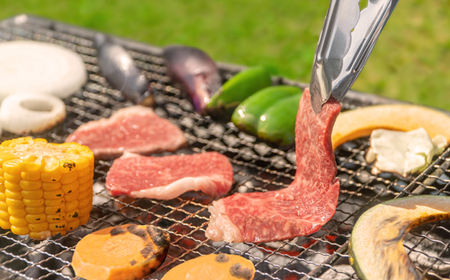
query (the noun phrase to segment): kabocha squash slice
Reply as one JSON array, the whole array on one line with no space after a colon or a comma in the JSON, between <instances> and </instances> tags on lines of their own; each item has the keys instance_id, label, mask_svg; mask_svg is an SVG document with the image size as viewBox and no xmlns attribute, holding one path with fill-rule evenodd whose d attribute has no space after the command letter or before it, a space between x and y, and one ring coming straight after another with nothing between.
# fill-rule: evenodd
<instances>
[{"instance_id":1,"label":"kabocha squash slice","mask_svg":"<svg viewBox=\"0 0 450 280\"><path fill-rule=\"evenodd\" d=\"M237 255L221 254L210 254L192 259L171 269L161 280L208 280L212 279L229 280L251 280L254 278L255 270L253 263L249 260Z\"/></svg>"},{"instance_id":2,"label":"kabocha squash slice","mask_svg":"<svg viewBox=\"0 0 450 280\"><path fill-rule=\"evenodd\" d=\"M354 227L350 238L349 249L350 262L357 274L362 279L386 280L409 279L423 279L422 274L418 272L406 253L403 244L403 240L406 235L412 228L425 223L450 218L450 197L440 196L425 195L401 198L387 201L371 208L360 217Z\"/></svg>"},{"instance_id":3,"label":"kabocha squash slice","mask_svg":"<svg viewBox=\"0 0 450 280\"><path fill-rule=\"evenodd\" d=\"M374 129L385 129L403 131L411 131L423 127L428 133L431 139L439 134L443 135L447 140L447 146L450 142L450 116L437 110L418 105L400 104L390 104L386 105L377 105L359 108L341 113L338 117L333 128L332 137L333 150L342 144L360 137L369 136Z\"/></svg>"},{"instance_id":4,"label":"kabocha squash slice","mask_svg":"<svg viewBox=\"0 0 450 280\"><path fill-rule=\"evenodd\" d=\"M147 225L147 226L129 224L119 226L106 228L87 235L76 246L72 261L72 266L77 276L82 277L88 280L101 280L106 279L111 280L115 279L122 280L140 279L156 270L163 262L167 254L169 248L170 240L169 234L157 228Z\"/></svg>"}]
</instances>

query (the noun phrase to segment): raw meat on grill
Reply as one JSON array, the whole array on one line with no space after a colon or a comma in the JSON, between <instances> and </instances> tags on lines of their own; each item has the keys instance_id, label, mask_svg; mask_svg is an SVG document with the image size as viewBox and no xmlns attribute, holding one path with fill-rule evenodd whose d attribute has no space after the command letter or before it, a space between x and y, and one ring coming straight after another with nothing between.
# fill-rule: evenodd
<instances>
[{"instance_id":1,"label":"raw meat on grill","mask_svg":"<svg viewBox=\"0 0 450 280\"><path fill-rule=\"evenodd\" d=\"M339 182L335 177L337 169L332 148L331 137L332 128L340 110L340 104L333 97L323 106L322 111L316 115L311 108L309 89L305 89L300 102L296 122L296 153L297 169L295 178L289 187L281 190L261 193L236 194L216 201L209 208L211 216L206 235L214 241L243 242L264 242L287 239L310 234L319 230L334 214L337 205L340 188Z\"/></svg>"},{"instance_id":2,"label":"raw meat on grill","mask_svg":"<svg viewBox=\"0 0 450 280\"><path fill-rule=\"evenodd\" d=\"M207 152L191 155L175 155L159 157L143 156L128 153L114 161L106 177L106 187L112 195L127 195L133 197L142 197L165 200L173 199L188 191L200 191L214 198L219 197L227 193L231 188L233 181L233 173L232 166L227 157L217 152Z\"/></svg>"},{"instance_id":3,"label":"raw meat on grill","mask_svg":"<svg viewBox=\"0 0 450 280\"><path fill-rule=\"evenodd\" d=\"M151 108L140 106L131 106L119 110L109 118L89 122L80 126L72 134L67 137L66 142L77 142L90 148L94 154L96 159L103 159L119 157L125 152L131 152L141 154L148 154L166 151L174 151L187 143L187 141L182 131L176 125L165 119L158 116Z\"/></svg>"}]
</instances>

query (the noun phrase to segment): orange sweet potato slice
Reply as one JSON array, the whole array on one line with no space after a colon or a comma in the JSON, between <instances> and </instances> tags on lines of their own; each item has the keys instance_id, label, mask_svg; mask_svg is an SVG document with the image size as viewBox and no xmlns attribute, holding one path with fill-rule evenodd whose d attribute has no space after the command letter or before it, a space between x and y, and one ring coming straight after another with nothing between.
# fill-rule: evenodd
<instances>
[{"instance_id":1,"label":"orange sweet potato slice","mask_svg":"<svg viewBox=\"0 0 450 280\"><path fill-rule=\"evenodd\" d=\"M232 280L251 280L254 278L255 270L253 263L249 260L237 255L219 254L210 254L192 259L175 267L165 274L162 280L207 280L211 279Z\"/></svg>"},{"instance_id":2,"label":"orange sweet potato slice","mask_svg":"<svg viewBox=\"0 0 450 280\"><path fill-rule=\"evenodd\" d=\"M166 257L170 242L169 234L157 228L147 225L147 226L129 224L119 226L106 228L87 235L76 246L72 261L72 266L77 276L82 277L89 280L93 279L100 280L106 279L111 280L116 279L125 280L142 278L154 271L159 267Z\"/></svg>"},{"instance_id":3,"label":"orange sweet potato slice","mask_svg":"<svg viewBox=\"0 0 450 280\"><path fill-rule=\"evenodd\" d=\"M444 136L447 140L448 145L450 142L450 116L437 110L418 105L400 104L389 104L387 105L377 105L360 108L344 112L339 115L333 128L332 137L332 144L334 149L346 142L360 137L369 136L374 129L384 129L402 131L411 131L422 127L426 130L430 137L432 138L439 134Z\"/></svg>"}]
</instances>

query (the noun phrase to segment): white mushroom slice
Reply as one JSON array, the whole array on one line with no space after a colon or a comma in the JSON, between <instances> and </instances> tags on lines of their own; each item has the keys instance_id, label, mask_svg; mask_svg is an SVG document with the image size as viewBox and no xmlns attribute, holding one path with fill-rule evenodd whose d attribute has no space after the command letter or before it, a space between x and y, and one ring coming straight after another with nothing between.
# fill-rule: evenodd
<instances>
[{"instance_id":1,"label":"white mushroom slice","mask_svg":"<svg viewBox=\"0 0 450 280\"><path fill-rule=\"evenodd\" d=\"M366 159L369 163L375 161L372 171L375 174L385 171L390 172L395 172L404 176L408 174L423 171L431 162L433 156L442 152L447 143L445 137L441 135L436 135L432 140L423 127L409 132L394 131L382 129L373 130L370 140L371 146L366 155Z\"/></svg>"},{"instance_id":2,"label":"white mushroom slice","mask_svg":"<svg viewBox=\"0 0 450 280\"><path fill-rule=\"evenodd\" d=\"M9 95L26 92L32 92L38 94L42 94L53 95L62 98L67 97L79 90L87 81L87 74L85 65L79 54L63 47L49 43L30 41L12 41L0 43L0 101Z\"/></svg>"},{"instance_id":3,"label":"white mushroom slice","mask_svg":"<svg viewBox=\"0 0 450 280\"><path fill-rule=\"evenodd\" d=\"M44 131L63 121L66 115L65 106L64 102L60 99L56 97L47 95L25 94L16 94L9 96L3 100L0 110L0 122L4 130L17 134L21 134L36 133Z\"/></svg>"}]
</instances>

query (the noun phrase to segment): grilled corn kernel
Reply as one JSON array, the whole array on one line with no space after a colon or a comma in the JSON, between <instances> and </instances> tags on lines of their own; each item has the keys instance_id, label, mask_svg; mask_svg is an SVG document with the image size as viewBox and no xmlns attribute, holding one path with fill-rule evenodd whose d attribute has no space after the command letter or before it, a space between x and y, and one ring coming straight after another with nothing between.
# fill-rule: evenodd
<instances>
[{"instance_id":1,"label":"grilled corn kernel","mask_svg":"<svg viewBox=\"0 0 450 280\"><path fill-rule=\"evenodd\" d=\"M72 221L67 223L67 230L72 230L76 228L80 225L80 223L79 219L76 219Z\"/></svg>"},{"instance_id":2,"label":"grilled corn kernel","mask_svg":"<svg viewBox=\"0 0 450 280\"><path fill-rule=\"evenodd\" d=\"M79 208L79 214L80 218L82 216L86 216L92 209L92 205L87 206L89 207Z\"/></svg>"},{"instance_id":3,"label":"grilled corn kernel","mask_svg":"<svg viewBox=\"0 0 450 280\"><path fill-rule=\"evenodd\" d=\"M0 219L0 227L6 229L6 228L10 228L11 227L11 223L10 225L9 221L4 220Z\"/></svg>"},{"instance_id":4,"label":"grilled corn kernel","mask_svg":"<svg viewBox=\"0 0 450 280\"><path fill-rule=\"evenodd\" d=\"M67 213L77 208L78 208L79 201L78 200L74 200L72 201L67 201L66 204L66 211Z\"/></svg>"},{"instance_id":5,"label":"grilled corn kernel","mask_svg":"<svg viewBox=\"0 0 450 280\"><path fill-rule=\"evenodd\" d=\"M12 216L19 217L25 217L27 213L25 209L23 208L13 208L9 207L8 209L8 213Z\"/></svg>"},{"instance_id":6,"label":"grilled corn kernel","mask_svg":"<svg viewBox=\"0 0 450 280\"><path fill-rule=\"evenodd\" d=\"M79 185L79 191L81 192L85 191L89 189L92 189L93 185L93 184L92 180L91 182L87 182Z\"/></svg>"},{"instance_id":7,"label":"grilled corn kernel","mask_svg":"<svg viewBox=\"0 0 450 280\"><path fill-rule=\"evenodd\" d=\"M77 191L73 192L69 194L65 195L65 198L67 202L74 201L74 200L78 200L78 197L79 193L80 192Z\"/></svg>"},{"instance_id":8,"label":"grilled corn kernel","mask_svg":"<svg viewBox=\"0 0 450 280\"><path fill-rule=\"evenodd\" d=\"M34 190L30 191L26 190L21 191L21 195L26 199L38 199L43 197L44 191L41 189L37 189L39 190Z\"/></svg>"},{"instance_id":9,"label":"grilled corn kernel","mask_svg":"<svg viewBox=\"0 0 450 280\"><path fill-rule=\"evenodd\" d=\"M74 181L74 182L67 184L61 186L61 188L64 192L66 194L70 194L79 189L80 185L78 181Z\"/></svg>"},{"instance_id":10,"label":"grilled corn kernel","mask_svg":"<svg viewBox=\"0 0 450 280\"><path fill-rule=\"evenodd\" d=\"M28 224L28 227L31 231L36 232L40 232L48 230L49 225L48 222L44 221L45 222L36 223L32 223Z\"/></svg>"},{"instance_id":11,"label":"grilled corn kernel","mask_svg":"<svg viewBox=\"0 0 450 280\"><path fill-rule=\"evenodd\" d=\"M7 190L19 192L22 190L18 182L9 181L5 179L4 185Z\"/></svg>"},{"instance_id":12,"label":"grilled corn kernel","mask_svg":"<svg viewBox=\"0 0 450 280\"><path fill-rule=\"evenodd\" d=\"M74 210L70 212L67 212L66 219L68 221L73 221L74 219L78 219L79 215L79 210L77 209Z\"/></svg>"},{"instance_id":13,"label":"grilled corn kernel","mask_svg":"<svg viewBox=\"0 0 450 280\"><path fill-rule=\"evenodd\" d=\"M66 230L72 230L89 221L89 215L92 208L92 194L94 159L92 152L86 147L75 143L52 144L43 139L33 139L29 137L24 137L2 142L0 146L0 228L9 229L15 234L23 235L28 234L32 238L41 239L58 234L66 234Z\"/></svg>"},{"instance_id":14,"label":"grilled corn kernel","mask_svg":"<svg viewBox=\"0 0 450 280\"><path fill-rule=\"evenodd\" d=\"M67 221L63 220L61 221L59 221L55 223L49 223L49 227L50 231L60 231L65 230L67 225Z\"/></svg>"},{"instance_id":15,"label":"grilled corn kernel","mask_svg":"<svg viewBox=\"0 0 450 280\"><path fill-rule=\"evenodd\" d=\"M53 199L55 200L51 199L45 200L45 206L57 206L62 204L66 201L65 200L64 198L60 199Z\"/></svg>"},{"instance_id":16,"label":"grilled corn kernel","mask_svg":"<svg viewBox=\"0 0 450 280\"><path fill-rule=\"evenodd\" d=\"M20 180L19 186L20 186L22 190L30 191L34 190L38 190L42 188L42 181L32 181L22 180L21 182Z\"/></svg>"},{"instance_id":17,"label":"grilled corn kernel","mask_svg":"<svg viewBox=\"0 0 450 280\"><path fill-rule=\"evenodd\" d=\"M53 191L61 188L61 183L59 182L44 182L42 185L42 189L45 191Z\"/></svg>"},{"instance_id":18,"label":"grilled corn kernel","mask_svg":"<svg viewBox=\"0 0 450 280\"><path fill-rule=\"evenodd\" d=\"M10 214L6 211L0 210L0 219L2 220L9 221Z\"/></svg>"},{"instance_id":19,"label":"grilled corn kernel","mask_svg":"<svg viewBox=\"0 0 450 280\"><path fill-rule=\"evenodd\" d=\"M92 198L85 198L87 199L79 200L79 202L78 207L80 208L84 208L92 204ZM67 209L66 210L67 212Z\"/></svg>"},{"instance_id":20,"label":"grilled corn kernel","mask_svg":"<svg viewBox=\"0 0 450 280\"><path fill-rule=\"evenodd\" d=\"M38 199L23 199L23 202L25 206L30 207L35 207L44 205L44 199L42 198Z\"/></svg>"},{"instance_id":21,"label":"grilled corn kernel","mask_svg":"<svg viewBox=\"0 0 450 280\"><path fill-rule=\"evenodd\" d=\"M54 170L48 171L44 171L41 175L41 180L44 182L50 183L53 182L59 182L63 175L60 169L59 168Z\"/></svg>"},{"instance_id":22,"label":"grilled corn kernel","mask_svg":"<svg viewBox=\"0 0 450 280\"><path fill-rule=\"evenodd\" d=\"M8 198L6 200L6 204L7 204L9 208L24 208L25 206L22 199L18 199Z\"/></svg>"},{"instance_id":23,"label":"grilled corn kernel","mask_svg":"<svg viewBox=\"0 0 450 280\"><path fill-rule=\"evenodd\" d=\"M84 225L85 224L89 221L90 217L88 216L84 216L79 218L80 224L80 225Z\"/></svg>"},{"instance_id":24,"label":"grilled corn kernel","mask_svg":"<svg viewBox=\"0 0 450 280\"><path fill-rule=\"evenodd\" d=\"M44 194L44 199L46 200L50 200L59 199L63 197L64 197L64 193L62 189L57 189L59 190L49 191L45 191Z\"/></svg>"},{"instance_id":25,"label":"grilled corn kernel","mask_svg":"<svg viewBox=\"0 0 450 280\"><path fill-rule=\"evenodd\" d=\"M8 198L11 199L17 199L22 200L23 198L23 197L20 192L14 192L7 189L6 189L4 193L6 196L8 200Z\"/></svg>"},{"instance_id":26,"label":"grilled corn kernel","mask_svg":"<svg viewBox=\"0 0 450 280\"><path fill-rule=\"evenodd\" d=\"M11 224L16 226L19 227L23 227L28 225L28 223L26 219L24 218L20 218L12 216L10 218L10 222Z\"/></svg>"},{"instance_id":27,"label":"grilled corn kernel","mask_svg":"<svg viewBox=\"0 0 450 280\"><path fill-rule=\"evenodd\" d=\"M59 204L61 205L53 206L46 206L45 208L45 212L48 216L49 215L57 214L65 212L65 204Z\"/></svg>"},{"instance_id":28,"label":"grilled corn kernel","mask_svg":"<svg viewBox=\"0 0 450 280\"><path fill-rule=\"evenodd\" d=\"M81 184L91 181L91 179L93 176L93 174L91 173L87 173L89 174L79 177L78 180L79 184Z\"/></svg>"},{"instance_id":29,"label":"grilled corn kernel","mask_svg":"<svg viewBox=\"0 0 450 280\"><path fill-rule=\"evenodd\" d=\"M12 174L11 174L4 172L3 175L4 180L11 183L16 183L20 182L21 178L22 177Z\"/></svg>"},{"instance_id":30,"label":"grilled corn kernel","mask_svg":"<svg viewBox=\"0 0 450 280\"><path fill-rule=\"evenodd\" d=\"M40 213L38 214L27 214L25 218L28 223L41 223L46 221L47 217L48 216L44 213Z\"/></svg>"},{"instance_id":31,"label":"grilled corn kernel","mask_svg":"<svg viewBox=\"0 0 450 280\"><path fill-rule=\"evenodd\" d=\"M87 175L88 175L92 172L91 169L87 168L81 169L82 170L78 169L79 166L77 165L77 170L78 176L79 178L84 176Z\"/></svg>"},{"instance_id":32,"label":"grilled corn kernel","mask_svg":"<svg viewBox=\"0 0 450 280\"><path fill-rule=\"evenodd\" d=\"M44 206L40 206L30 207L27 206L25 209L27 213L32 214L40 214L45 212L45 208Z\"/></svg>"},{"instance_id":33,"label":"grilled corn kernel","mask_svg":"<svg viewBox=\"0 0 450 280\"><path fill-rule=\"evenodd\" d=\"M80 192L79 191L78 200L81 201L88 198L92 197L92 190L86 190L88 191Z\"/></svg>"},{"instance_id":34,"label":"grilled corn kernel","mask_svg":"<svg viewBox=\"0 0 450 280\"><path fill-rule=\"evenodd\" d=\"M30 171L26 172L21 172L21 176L22 180L26 180L35 181L40 179L40 176L41 172L39 171Z\"/></svg>"},{"instance_id":35,"label":"grilled corn kernel","mask_svg":"<svg viewBox=\"0 0 450 280\"><path fill-rule=\"evenodd\" d=\"M11 225L11 230L14 234L19 235L25 235L29 233L30 231L28 227L26 226L21 226L23 227L16 226L12 224Z\"/></svg>"},{"instance_id":36,"label":"grilled corn kernel","mask_svg":"<svg viewBox=\"0 0 450 280\"><path fill-rule=\"evenodd\" d=\"M68 184L73 182L77 180L78 178L78 174L73 168L73 170L67 173L63 174L63 175L60 181L62 185L63 184Z\"/></svg>"}]
</instances>

